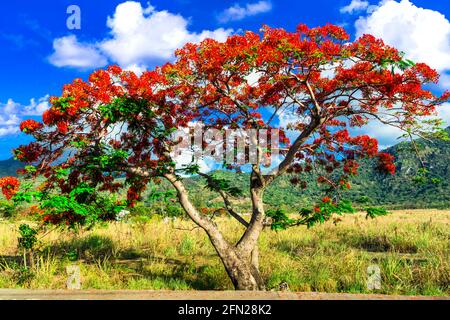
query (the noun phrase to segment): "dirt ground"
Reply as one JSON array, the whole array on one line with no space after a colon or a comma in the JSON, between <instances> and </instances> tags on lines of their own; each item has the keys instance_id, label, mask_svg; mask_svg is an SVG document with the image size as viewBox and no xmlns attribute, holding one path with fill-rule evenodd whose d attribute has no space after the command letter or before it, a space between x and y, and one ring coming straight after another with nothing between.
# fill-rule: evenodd
<instances>
[{"instance_id":1,"label":"dirt ground","mask_svg":"<svg viewBox=\"0 0 450 320\"><path fill-rule=\"evenodd\" d=\"M220 291L160 291L138 290L36 290L14 289L0 289L0 300L450 300L450 297L384 295L378 294L350 294L328 293L314 293L276 292L272 291L264 292Z\"/></svg>"}]
</instances>

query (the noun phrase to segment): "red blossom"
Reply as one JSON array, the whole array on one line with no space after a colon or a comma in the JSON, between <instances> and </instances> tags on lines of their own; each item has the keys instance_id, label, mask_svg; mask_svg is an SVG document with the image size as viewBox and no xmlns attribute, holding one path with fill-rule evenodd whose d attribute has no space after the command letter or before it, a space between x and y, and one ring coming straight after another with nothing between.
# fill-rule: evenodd
<instances>
[{"instance_id":1,"label":"red blossom","mask_svg":"<svg viewBox=\"0 0 450 320\"><path fill-rule=\"evenodd\" d=\"M63 134L67 134L68 132L68 123L65 121L60 121L57 123L57 127L60 133Z\"/></svg>"},{"instance_id":2,"label":"red blossom","mask_svg":"<svg viewBox=\"0 0 450 320\"><path fill-rule=\"evenodd\" d=\"M18 191L20 186L20 182L17 178L13 177L2 177L4 178L0 178L0 187L2 190L3 195L5 196L7 200L10 200Z\"/></svg>"},{"instance_id":3,"label":"red blossom","mask_svg":"<svg viewBox=\"0 0 450 320\"><path fill-rule=\"evenodd\" d=\"M118 66L116 65L112 65L108 67L108 71L113 75L120 75L122 73L122 69Z\"/></svg>"},{"instance_id":4,"label":"red blossom","mask_svg":"<svg viewBox=\"0 0 450 320\"><path fill-rule=\"evenodd\" d=\"M31 142L30 144L26 145L22 145L15 149L14 152L17 159L23 162L31 163L37 161L42 154L43 150L44 150L41 144L40 144L36 142Z\"/></svg>"},{"instance_id":5,"label":"red blossom","mask_svg":"<svg viewBox=\"0 0 450 320\"><path fill-rule=\"evenodd\" d=\"M347 160L344 165L344 167L343 169L345 173L352 175L356 175L359 165L356 161L352 160Z\"/></svg>"},{"instance_id":6,"label":"red blossom","mask_svg":"<svg viewBox=\"0 0 450 320\"><path fill-rule=\"evenodd\" d=\"M394 162L395 159L393 155L386 153L379 153L378 157L379 163L378 168L381 172L388 173L392 175L395 173L396 169Z\"/></svg>"},{"instance_id":7,"label":"red blossom","mask_svg":"<svg viewBox=\"0 0 450 320\"><path fill-rule=\"evenodd\" d=\"M25 133L32 133L37 130L41 129L43 126L43 124L34 120L31 119L23 121L20 125L20 130Z\"/></svg>"}]
</instances>

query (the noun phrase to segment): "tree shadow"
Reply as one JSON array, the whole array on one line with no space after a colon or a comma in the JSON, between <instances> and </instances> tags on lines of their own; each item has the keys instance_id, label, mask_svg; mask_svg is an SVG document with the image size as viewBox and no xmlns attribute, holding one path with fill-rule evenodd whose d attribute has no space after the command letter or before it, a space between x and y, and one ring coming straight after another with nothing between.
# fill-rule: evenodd
<instances>
[{"instance_id":1,"label":"tree shadow","mask_svg":"<svg viewBox=\"0 0 450 320\"><path fill-rule=\"evenodd\" d=\"M77 238L50 244L43 248L42 253L49 254L62 258L68 258L72 260L84 260L88 263L97 260L111 257L116 253L116 249L113 240L108 237L96 235L90 235L86 237Z\"/></svg>"},{"instance_id":2,"label":"tree shadow","mask_svg":"<svg viewBox=\"0 0 450 320\"><path fill-rule=\"evenodd\" d=\"M0 255L0 270L1 270L9 266L12 266L23 265L24 259L23 261L23 256L19 255Z\"/></svg>"},{"instance_id":3,"label":"tree shadow","mask_svg":"<svg viewBox=\"0 0 450 320\"><path fill-rule=\"evenodd\" d=\"M231 281L226 284L217 277L217 273L211 272L211 266L207 265L203 265L192 269L192 265L186 263L176 265L169 274L161 272L156 272L147 270L141 271L141 276L145 279L151 280L158 279L166 279L168 283L174 282L185 283L187 287L196 290L222 290L231 289ZM225 269L220 271L225 273Z\"/></svg>"},{"instance_id":4,"label":"tree shadow","mask_svg":"<svg viewBox=\"0 0 450 320\"><path fill-rule=\"evenodd\" d=\"M85 264L96 264L101 260L105 260L113 267L130 272L132 277L154 281L163 288L170 288L175 289L178 283L183 288L198 290L218 290L231 288L231 282L228 283L224 268L219 269L217 265L202 264L197 266L191 258L183 259L162 256L154 252L147 249L119 248L110 237L97 235L89 235L84 237L56 241L45 246L36 254L44 256L51 256L57 259L62 260L68 259L72 261L78 261ZM0 256L0 270L2 267L2 260L4 268L17 266L23 264L23 258L19 255ZM163 265L156 268L148 267L155 263Z\"/></svg>"},{"instance_id":5,"label":"tree shadow","mask_svg":"<svg viewBox=\"0 0 450 320\"><path fill-rule=\"evenodd\" d=\"M313 253L318 250L319 244L317 240L304 241L294 240L296 241L290 240L282 240L277 242L273 245L274 249L288 254L293 257L296 257L303 254L309 254Z\"/></svg>"},{"instance_id":6,"label":"tree shadow","mask_svg":"<svg viewBox=\"0 0 450 320\"><path fill-rule=\"evenodd\" d=\"M415 244L404 242L399 242L397 243L385 236L364 236L366 237L359 238L352 244L354 248L362 249L369 252L390 252L405 253L414 254L418 252L418 248Z\"/></svg>"}]
</instances>

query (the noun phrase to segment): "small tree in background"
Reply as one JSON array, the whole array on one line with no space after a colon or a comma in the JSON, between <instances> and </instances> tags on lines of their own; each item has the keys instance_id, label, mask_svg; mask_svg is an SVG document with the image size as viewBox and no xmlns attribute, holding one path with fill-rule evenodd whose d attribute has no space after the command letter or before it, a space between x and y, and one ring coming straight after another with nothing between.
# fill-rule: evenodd
<instances>
[{"instance_id":1,"label":"small tree in background","mask_svg":"<svg viewBox=\"0 0 450 320\"><path fill-rule=\"evenodd\" d=\"M26 170L31 177L43 176L47 179L42 187L42 208L47 211L43 219L48 222L72 225L114 218L124 205L133 206L149 182L166 178L177 191L179 203L192 221L206 232L236 289L256 290L265 288L258 266L258 239L265 225L271 222L274 230L304 223L309 226L328 220L334 215L353 211L351 205L340 197L340 190L351 187L348 180L357 173L359 159L377 157L379 170L394 175L395 167L392 155L379 152L377 140L367 135L353 136L351 128L360 128L372 121L397 127L409 137L428 137L441 135L438 120L422 121L435 115L435 107L449 99L448 91L439 97L423 87L428 83L437 83L439 75L425 64L405 60L400 52L367 34L353 42L342 28L331 25L311 29L301 24L295 33L263 26L261 34L250 32L230 37L223 43L208 39L198 44L188 44L176 52L176 61L138 75L115 66L93 72L87 82L76 78L72 84L65 85L61 97L51 97L51 108L43 114L43 124L28 119L21 126L22 131L33 136L36 141L15 150L16 157L22 161L35 164L34 170ZM251 217L247 221L233 208L231 199L237 192L229 183L212 174L200 171L195 163L180 168L171 153L179 142L173 135L174 131L202 121L206 129L280 129L279 149L258 147L257 161L250 166L250 193ZM302 174L316 171L326 194L312 209L302 210L300 219L291 219L279 210L266 212L262 199L265 189L280 175L292 173L291 183L308 188ZM225 238L214 221L195 206L184 182L184 176L199 173L210 188L223 199L224 209L244 227L236 244ZM268 173L263 171L265 160L275 151L281 152L280 164ZM102 192L115 193L124 187L127 191L127 204L105 199ZM280 126L279 118L286 114L291 120L288 125ZM224 162L228 169L240 172L242 166ZM298 134L292 142L286 137L288 128ZM102 208L101 214L88 209L90 205ZM369 214L374 217L378 211L371 209Z\"/></svg>"},{"instance_id":2,"label":"small tree in background","mask_svg":"<svg viewBox=\"0 0 450 320\"><path fill-rule=\"evenodd\" d=\"M8 201L12 199L14 195L18 192L20 185L20 181L15 177L4 177L0 178L0 186L2 193L4 196Z\"/></svg>"},{"instance_id":3,"label":"small tree in background","mask_svg":"<svg viewBox=\"0 0 450 320\"><path fill-rule=\"evenodd\" d=\"M0 200L0 217L4 217L8 218L13 216L15 208L15 203L11 200L18 191L20 186L20 182L16 177L4 177L0 178L0 186L1 192L6 199L7 200Z\"/></svg>"},{"instance_id":4,"label":"small tree in background","mask_svg":"<svg viewBox=\"0 0 450 320\"><path fill-rule=\"evenodd\" d=\"M19 232L20 236L18 239L18 248L23 250L23 259L24 267L27 268L27 254L29 257L30 267L34 267L34 254L33 250L36 243L38 241L36 235L38 234L38 230L35 229L26 224L21 224L19 227Z\"/></svg>"}]
</instances>

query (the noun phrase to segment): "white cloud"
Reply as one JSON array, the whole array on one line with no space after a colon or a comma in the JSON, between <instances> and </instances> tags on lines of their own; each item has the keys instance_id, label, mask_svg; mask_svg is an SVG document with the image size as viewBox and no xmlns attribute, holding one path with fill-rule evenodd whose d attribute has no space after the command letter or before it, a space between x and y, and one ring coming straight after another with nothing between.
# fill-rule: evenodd
<instances>
[{"instance_id":1,"label":"white cloud","mask_svg":"<svg viewBox=\"0 0 450 320\"><path fill-rule=\"evenodd\" d=\"M287 137L289 138L291 143L293 143L299 135L301 133L297 129L293 129L297 124L301 123L306 124L310 122L310 116L300 115L296 112L296 107L289 107L291 108L284 109L278 112L277 116L278 122L278 128L283 128Z\"/></svg>"},{"instance_id":2,"label":"white cloud","mask_svg":"<svg viewBox=\"0 0 450 320\"><path fill-rule=\"evenodd\" d=\"M450 89L450 75L450 71L448 71L449 73L442 73L440 79L440 86L445 89Z\"/></svg>"},{"instance_id":3,"label":"white cloud","mask_svg":"<svg viewBox=\"0 0 450 320\"><path fill-rule=\"evenodd\" d=\"M245 78L248 84L248 85L253 87L257 86L260 79L263 75L263 73L258 71L252 71L252 72L248 74Z\"/></svg>"},{"instance_id":4,"label":"white cloud","mask_svg":"<svg viewBox=\"0 0 450 320\"><path fill-rule=\"evenodd\" d=\"M5 103L0 103L0 137L10 135L16 134L20 132L19 128L19 124L27 117L32 116L40 116L45 110L49 108L49 102L48 104L49 95L47 95L38 99L31 99L29 105L23 105L14 101L10 99Z\"/></svg>"},{"instance_id":5,"label":"white cloud","mask_svg":"<svg viewBox=\"0 0 450 320\"><path fill-rule=\"evenodd\" d=\"M379 122L378 120L372 119L368 124L360 128L352 128L351 131L352 135L363 135L365 134L377 139L379 143L379 149L381 150L405 140L405 138L400 138L405 132L399 128ZM444 122L443 126L446 127L450 126L450 103L444 103L436 108L436 116L430 118L438 118L443 120Z\"/></svg>"},{"instance_id":6,"label":"white cloud","mask_svg":"<svg viewBox=\"0 0 450 320\"><path fill-rule=\"evenodd\" d=\"M398 139L404 132L399 128L388 125L383 124L376 120L371 120L368 124L360 128L354 128L350 130L353 136L360 135L367 135L378 140L380 150L384 149L401 141Z\"/></svg>"},{"instance_id":7,"label":"white cloud","mask_svg":"<svg viewBox=\"0 0 450 320\"><path fill-rule=\"evenodd\" d=\"M450 88L450 21L440 12L415 6L410 0L383 0L378 5L367 7L367 15L359 17L355 24L356 32L358 37L364 34L371 34L382 39L388 44L406 53L406 57L416 62L424 62L436 69L442 74L440 84L441 88ZM388 125L383 125L375 120L362 128L353 130L356 134L367 134L378 139L381 149L399 142L397 138L402 134L401 130ZM446 126L450 126L450 103L437 108L438 117L445 121Z\"/></svg>"},{"instance_id":8,"label":"white cloud","mask_svg":"<svg viewBox=\"0 0 450 320\"><path fill-rule=\"evenodd\" d=\"M54 53L49 58L50 63L58 67L72 67L84 69L85 68L96 68L105 66L107 64L107 60L95 46L95 45L80 43L75 35L71 35L55 39L53 42Z\"/></svg>"},{"instance_id":9,"label":"white cloud","mask_svg":"<svg viewBox=\"0 0 450 320\"><path fill-rule=\"evenodd\" d=\"M193 165L198 165L200 172L207 173L213 170L217 166L217 162L209 157L203 157L199 158L193 157L194 152L189 150L183 150L180 154L174 157L174 160L176 164L176 169L180 170Z\"/></svg>"},{"instance_id":10,"label":"white cloud","mask_svg":"<svg viewBox=\"0 0 450 320\"><path fill-rule=\"evenodd\" d=\"M345 13L352 14L355 12L362 11L368 8L369 7L369 3L368 1L360 0L352 0L351 3L346 6L342 7L340 10L341 13Z\"/></svg>"},{"instance_id":11,"label":"white cloud","mask_svg":"<svg viewBox=\"0 0 450 320\"><path fill-rule=\"evenodd\" d=\"M19 132L19 128L15 126L11 126L3 127L0 126L0 137L16 134Z\"/></svg>"},{"instance_id":12,"label":"white cloud","mask_svg":"<svg viewBox=\"0 0 450 320\"><path fill-rule=\"evenodd\" d=\"M450 126L450 103L445 103L440 106L437 107L436 110L438 114L438 117L444 121L444 125L447 127Z\"/></svg>"},{"instance_id":13,"label":"white cloud","mask_svg":"<svg viewBox=\"0 0 450 320\"><path fill-rule=\"evenodd\" d=\"M230 7L225 10L218 16L218 20L223 23L230 21L234 21L241 20L247 17L252 16L271 11L273 5L268 1L262 0L255 3L248 3L244 6L237 4Z\"/></svg>"},{"instance_id":14,"label":"white cloud","mask_svg":"<svg viewBox=\"0 0 450 320\"><path fill-rule=\"evenodd\" d=\"M416 6L408 0L402 0L399 2L392 0L384 0L377 6L371 8L368 16L359 18L355 24L357 36L367 33L383 39L386 43L395 47L405 52L407 58L417 62L424 62L441 72L450 70L450 23L443 14L437 11L421 8Z\"/></svg>"},{"instance_id":15,"label":"white cloud","mask_svg":"<svg viewBox=\"0 0 450 320\"><path fill-rule=\"evenodd\" d=\"M8 99L7 103L2 106L3 108L2 107L3 112L0 112L0 114L2 113L8 115L10 115L17 112L17 111L20 106L21 105L15 102L11 99Z\"/></svg>"},{"instance_id":16,"label":"white cloud","mask_svg":"<svg viewBox=\"0 0 450 320\"><path fill-rule=\"evenodd\" d=\"M278 115L279 125L279 127L287 129L288 126L290 126L294 125L299 122L300 119L299 115L294 112L294 110L290 109L289 110L285 110L281 111Z\"/></svg>"},{"instance_id":17,"label":"white cloud","mask_svg":"<svg viewBox=\"0 0 450 320\"><path fill-rule=\"evenodd\" d=\"M20 119L15 115L14 114L12 115L8 115L4 116L0 115L0 126L12 126L16 125L20 123Z\"/></svg>"},{"instance_id":18,"label":"white cloud","mask_svg":"<svg viewBox=\"0 0 450 320\"><path fill-rule=\"evenodd\" d=\"M199 42L207 38L212 38L222 42L234 30L220 28L212 31L204 30L198 33L189 31L188 27L189 21L183 16L165 11L158 11L149 4L145 9L139 2L127 1L118 5L113 16L107 18L107 25L111 33L102 40L95 43L79 43L74 35L55 39L54 44L55 51L49 61L57 67L68 66L79 68L94 68L103 66L110 62L119 64L123 68L141 72L151 64L157 63L173 59L174 50L189 42Z\"/></svg>"},{"instance_id":19,"label":"white cloud","mask_svg":"<svg viewBox=\"0 0 450 320\"><path fill-rule=\"evenodd\" d=\"M182 46L188 42L198 42L207 38L213 38L223 42L231 31L222 29L222 28L212 31L203 31L200 33L191 32L187 30L188 21L180 15L173 14L167 11L157 11L152 7L143 8L140 3L136 2L128 1L117 6L115 13L113 17L108 17L107 25L111 30L112 39L103 41L100 45L101 49L113 60L124 66L145 64L154 61L172 59L174 50Z\"/></svg>"},{"instance_id":20,"label":"white cloud","mask_svg":"<svg viewBox=\"0 0 450 320\"><path fill-rule=\"evenodd\" d=\"M141 65L133 64L131 65L127 65L129 66L125 67L126 70L134 72L136 75L140 76L143 72L147 70L147 67L145 65Z\"/></svg>"},{"instance_id":21,"label":"white cloud","mask_svg":"<svg viewBox=\"0 0 450 320\"><path fill-rule=\"evenodd\" d=\"M49 95L46 95L46 96L39 98L37 102L34 98L31 99L29 105L24 107L24 109L22 113L23 115L34 116L40 116L46 110L50 108L49 99Z\"/></svg>"}]
</instances>

